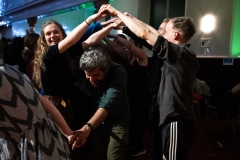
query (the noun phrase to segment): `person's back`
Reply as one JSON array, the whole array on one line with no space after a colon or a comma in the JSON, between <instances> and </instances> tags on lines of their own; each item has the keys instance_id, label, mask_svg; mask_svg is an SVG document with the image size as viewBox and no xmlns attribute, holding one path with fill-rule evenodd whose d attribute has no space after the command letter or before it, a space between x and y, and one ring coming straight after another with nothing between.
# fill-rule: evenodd
<instances>
[{"instance_id":1,"label":"person's back","mask_svg":"<svg viewBox=\"0 0 240 160\"><path fill-rule=\"evenodd\" d=\"M35 82L33 78L33 61L35 57L34 55L36 50L38 38L39 38L39 35L35 33L30 33L24 37L24 48L22 52L22 56L25 62L23 67L26 67L22 69L26 72L24 72L30 79L37 89L40 90L40 89Z\"/></svg>"},{"instance_id":2,"label":"person's back","mask_svg":"<svg viewBox=\"0 0 240 160\"><path fill-rule=\"evenodd\" d=\"M23 40L23 38L21 37L14 37L11 44L10 49L8 56L9 59L8 64L10 65L14 65L18 66L20 71L24 72L24 70L22 70L21 66L24 65L24 61L21 54L24 47Z\"/></svg>"},{"instance_id":3,"label":"person's back","mask_svg":"<svg viewBox=\"0 0 240 160\"><path fill-rule=\"evenodd\" d=\"M8 57L10 49L10 44L9 46L7 38L3 37L1 39L1 43L3 48L2 49L2 57L4 62L8 64L9 62L9 57Z\"/></svg>"},{"instance_id":4,"label":"person's back","mask_svg":"<svg viewBox=\"0 0 240 160\"><path fill-rule=\"evenodd\" d=\"M0 155L1 159L22 159L24 156L27 159L63 159L70 160L70 154L67 143L65 138L56 125L44 110L42 102L37 91L29 79L26 75L8 66L0 66L0 81L1 85L0 100L1 98L0 107L1 112L0 125L0 146L1 150Z\"/></svg>"}]
</instances>

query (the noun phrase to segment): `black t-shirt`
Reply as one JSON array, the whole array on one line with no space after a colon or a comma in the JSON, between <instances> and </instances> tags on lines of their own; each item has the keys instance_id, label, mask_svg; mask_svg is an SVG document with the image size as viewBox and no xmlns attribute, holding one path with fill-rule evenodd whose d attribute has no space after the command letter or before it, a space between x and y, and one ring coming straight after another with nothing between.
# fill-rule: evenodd
<instances>
[{"instance_id":1,"label":"black t-shirt","mask_svg":"<svg viewBox=\"0 0 240 160\"><path fill-rule=\"evenodd\" d=\"M171 113L176 112L181 115L187 118L195 118L195 115L193 107L193 85L196 78L196 73L199 68L198 60L195 54L190 50L186 44L179 45L166 41L162 36L158 36L157 40L153 47L153 52L158 52L158 57L164 60L164 64L162 68L162 74L158 96L158 102L160 109L160 126L164 122L167 116Z\"/></svg>"},{"instance_id":2,"label":"black t-shirt","mask_svg":"<svg viewBox=\"0 0 240 160\"><path fill-rule=\"evenodd\" d=\"M50 46L44 57L43 61L45 64L46 70L42 70L41 73L41 77L44 94L53 96L69 98L71 96L73 88L74 76L74 69L71 65L71 59L72 59L76 56L81 55L83 52L81 43L77 43L65 52L61 54L59 52L58 48L58 44L53 46Z\"/></svg>"}]
</instances>

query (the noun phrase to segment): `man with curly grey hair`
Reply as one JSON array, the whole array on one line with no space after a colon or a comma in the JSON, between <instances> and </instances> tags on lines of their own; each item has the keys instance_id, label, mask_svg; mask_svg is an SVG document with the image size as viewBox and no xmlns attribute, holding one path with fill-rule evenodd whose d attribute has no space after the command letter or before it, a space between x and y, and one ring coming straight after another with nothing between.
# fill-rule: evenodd
<instances>
[{"instance_id":1,"label":"man with curly grey hair","mask_svg":"<svg viewBox=\"0 0 240 160\"><path fill-rule=\"evenodd\" d=\"M101 49L94 48L94 49L85 52L82 56L80 60L80 68L84 71L85 75L81 85L86 89L82 92L88 94L91 100L87 107L91 107L94 112L93 115L82 128L77 131L84 133L78 137L72 137L75 141L73 145L73 149L78 147L78 143L85 139L87 139L91 133L92 142L90 141L93 152L94 159L119 160L124 158L125 151L128 141L128 137L129 111L129 107L127 93L127 74L124 68L118 64L112 62L108 53Z\"/></svg>"}]
</instances>

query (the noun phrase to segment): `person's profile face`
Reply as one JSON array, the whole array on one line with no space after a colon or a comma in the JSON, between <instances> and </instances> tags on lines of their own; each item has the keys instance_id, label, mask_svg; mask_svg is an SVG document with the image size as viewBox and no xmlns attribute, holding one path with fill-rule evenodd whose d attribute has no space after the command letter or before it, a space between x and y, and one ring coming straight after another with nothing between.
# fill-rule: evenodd
<instances>
[{"instance_id":1,"label":"person's profile face","mask_svg":"<svg viewBox=\"0 0 240 160\"><path fill-rule=\"evenodd\" d=\"M101 71L99 67L96 67L94 70L90 71L84 71L87 79L90 81L91 85L95 87L99 87L104 79L106 74L102 70Z\"/></svg>"},{"instance_id":2,"label":"person's profile face","mask_svg":"<svg viewBox=\"0 0 240 160\"><path fill-rule=\"evenodd\" d=\"M51 46L56 44L60 42L64 38L62 33L59 27L55 24L50 24L48 25L43 29L44 33L45 39L48 45Z\"/></svg>"},{"instance_id":3,"label":"person's profile face","mask_svg":"<svg viewBox=\"0 0 240 160\"><path fill-rule=\"evenodd\" d=\"M167 22L162 22L159 27L158 32L161 36L164 36L165 32L165 30Z\"/></svg>"},{"instance_id":4,"label":"person's profile face","mask_svg":"<svg viewBox=\"0 0 240 160\"><path fill-rule=\"evenodd\" d=\"M178 32L174 29L173 28L173 24L170 20L166 25L165 30L165 35L164 33L163 37L170 42L174 42L176 36L176 32Z\"/></svg>"}]
</instances>

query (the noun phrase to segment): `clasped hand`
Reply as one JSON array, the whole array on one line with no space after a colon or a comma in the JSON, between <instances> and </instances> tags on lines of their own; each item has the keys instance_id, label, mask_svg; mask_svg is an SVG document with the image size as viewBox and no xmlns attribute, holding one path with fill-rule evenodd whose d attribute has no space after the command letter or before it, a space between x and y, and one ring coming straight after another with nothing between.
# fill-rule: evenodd
<instances>
[{"instance_id":1,"label":"clasped hand","mask_svg":"<svg viewBox=\"0 0 240 160\"><path fill-rule=\"evenodd\" d=\"M72 150L74 150L76 148L82 147L85 143L87 141L87 137L85 135L83 131L79 130L75 131L74 131L72 135L68 135L67 137L69 144L72 144Z\"/></svg>"}]
</instances>

